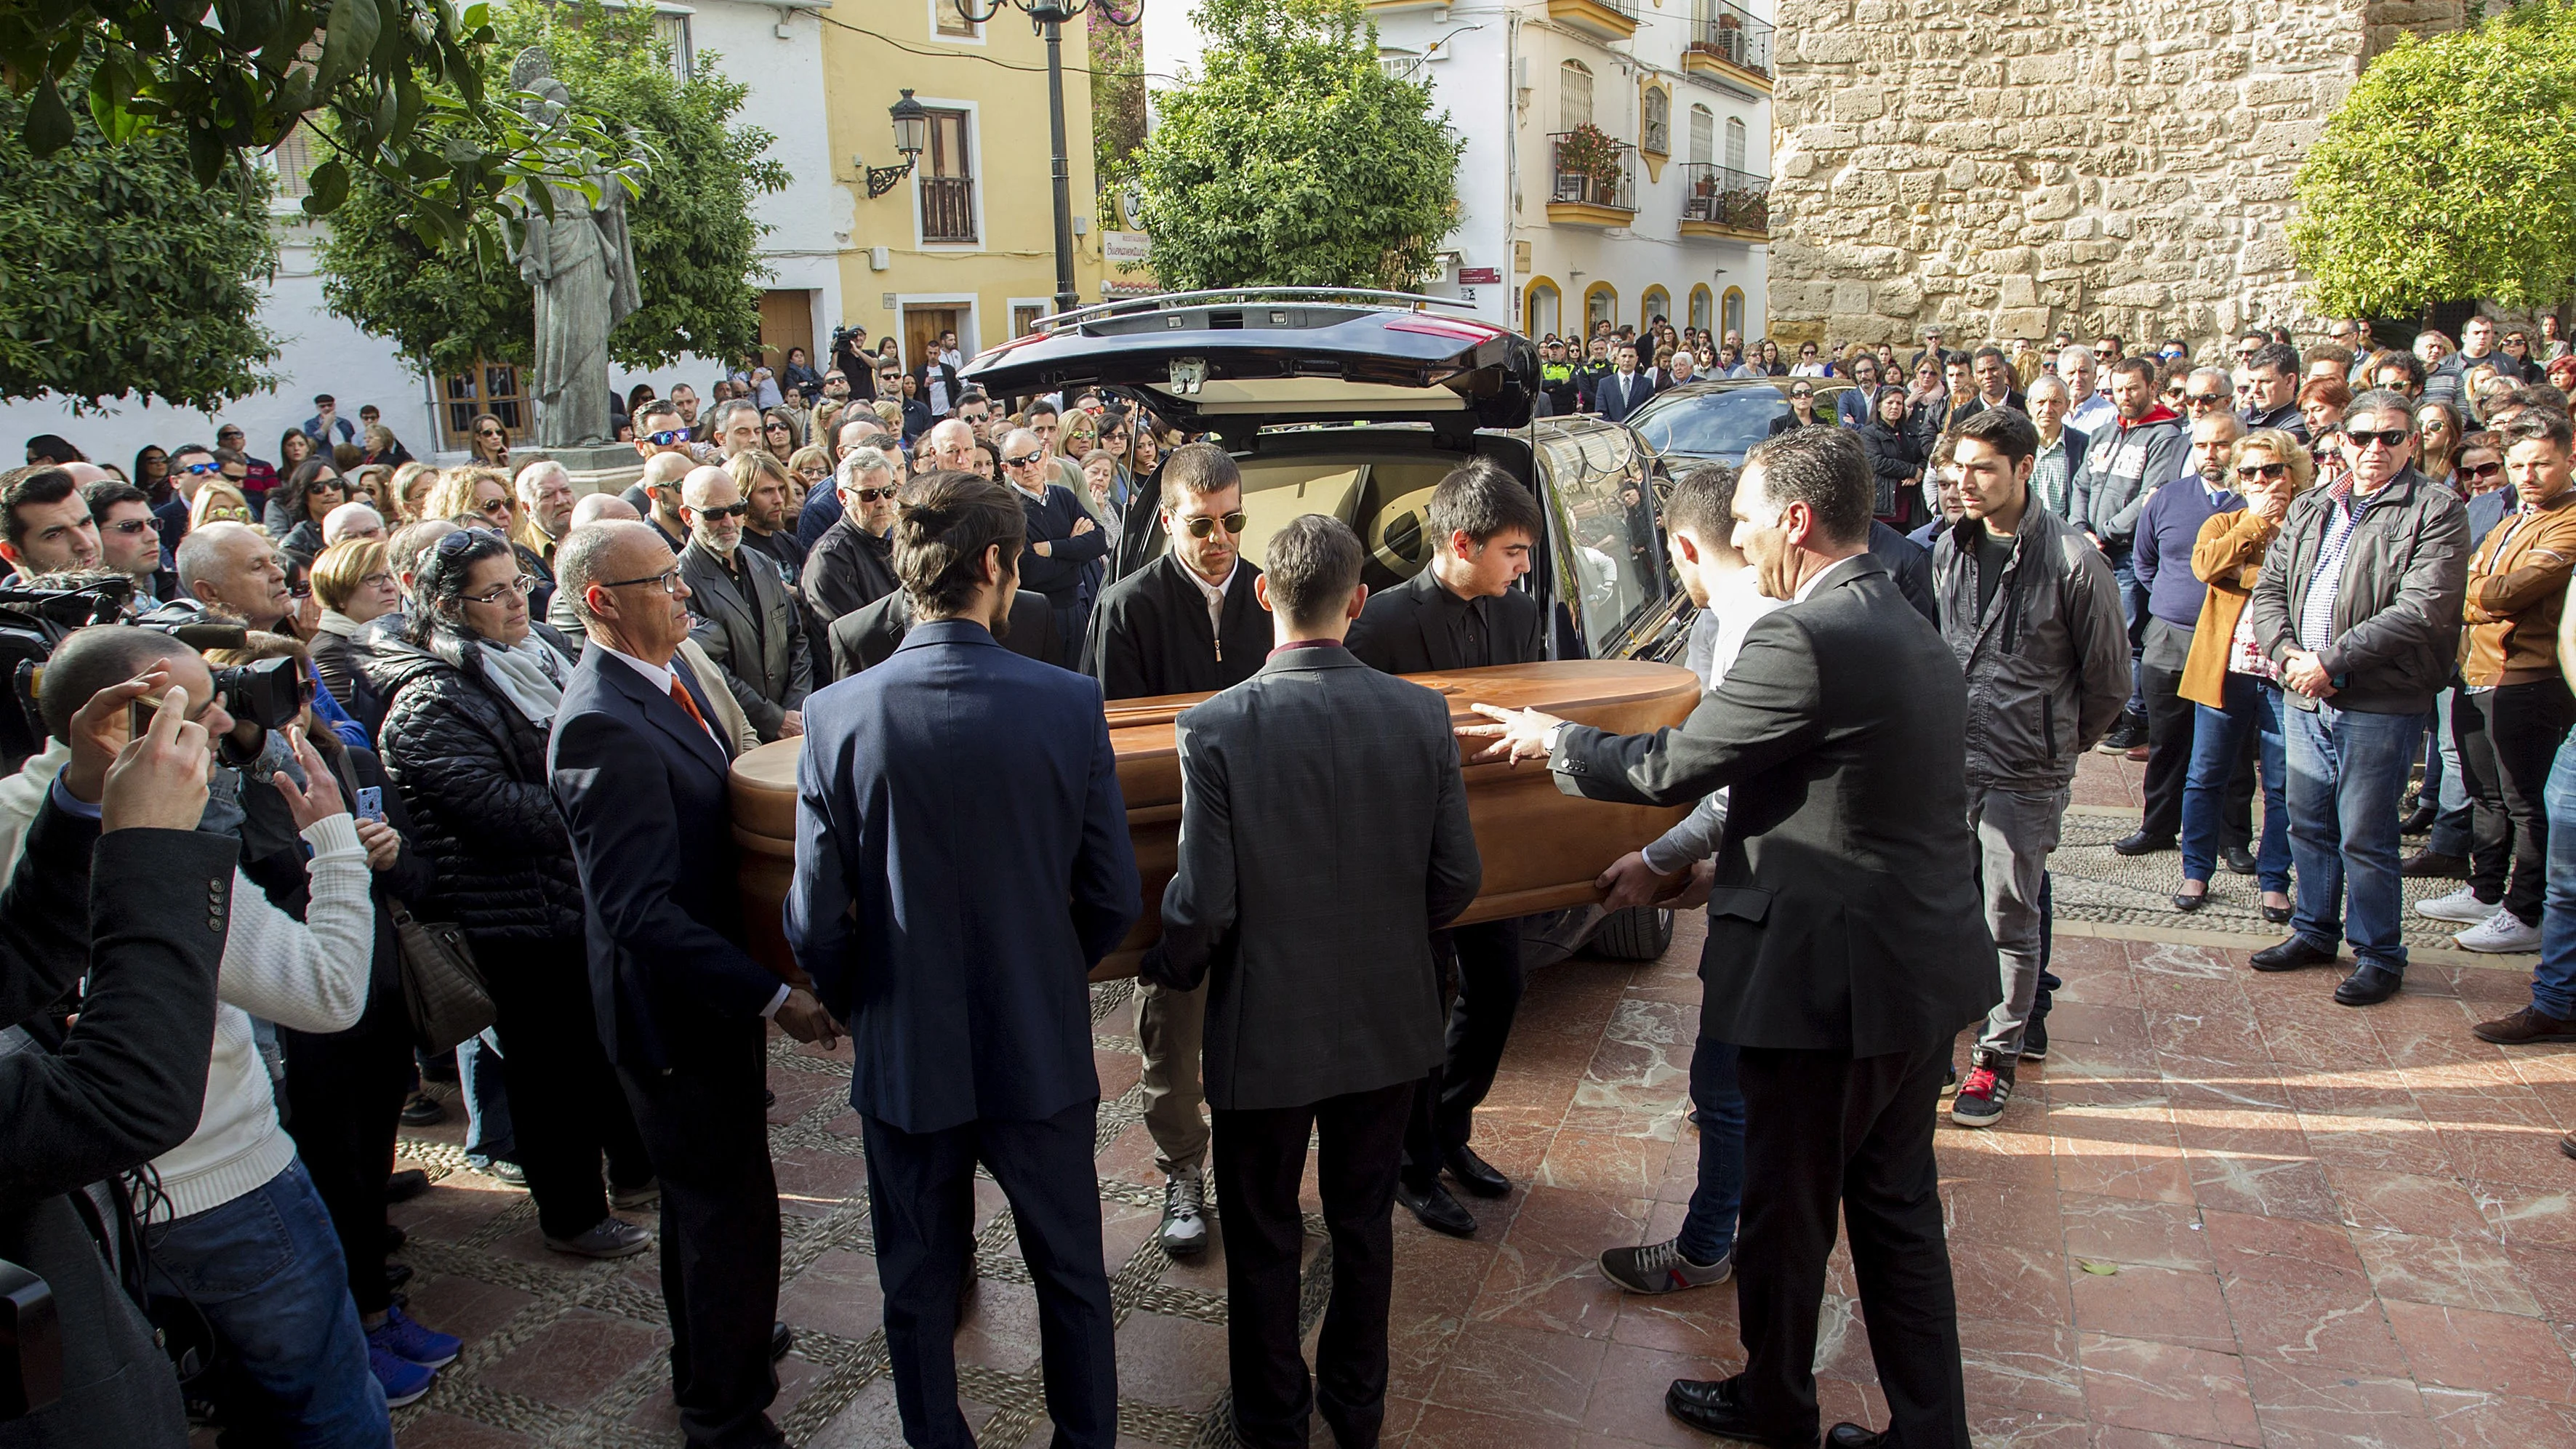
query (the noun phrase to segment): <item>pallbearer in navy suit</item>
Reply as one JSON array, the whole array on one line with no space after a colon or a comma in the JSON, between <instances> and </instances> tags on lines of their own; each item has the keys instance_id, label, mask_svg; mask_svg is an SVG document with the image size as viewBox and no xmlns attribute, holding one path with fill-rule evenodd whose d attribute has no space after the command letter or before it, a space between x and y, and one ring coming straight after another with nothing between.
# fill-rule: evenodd
<instances>
[{"instance_id":1,"label":"pallbearer in navy suit","mask_svg":"<svg viewBox=\"0 0 2576 1449\"><path fill-rule=\"evenodd\" d=\"M549 752L551 783L568 823L583 888L597 1026L646 1142L662 1191L662 1287L672 1328L674 1393L687 1443L720 1449L785 1443L766 1411L778 1388L772 1360L781 1235L764 1109L766 1017L800 1040L832 1044L840 1029L809 992L789 987L747 955L727 797L730 751L709 725L711 680L696 679L674 653L689 631L688 592L668 544L647 524L609 521L573 530L556 555L560 589L573 595L590 641L555 718Z\"/></svg>"},{"instance_id":2,"label":"pallbearer in navy suit","mask_svg":"<svg viewBox=\"0 0 2576 1449\"><path fill-rule=\"evenodd\" d=\"M798 961L854 1040L853 1106L861 1113L888 1345L903 1431L909 1445L969 1449L975 1442L958 1407L953 1345L961 1271L972 1245L973 1173L980 1162L1003 1188L1038 1295L1046 1397L1058 1449L1106 1449L1117 1440L1116 1371L1093 1150L1098 1097L1086 976L1139 916L1142 898L1105 718L1094 682L1001 648L1027 524L1010 491L966 472L921 478L907 493L893 531L895 563L916 622L887 660L807 698L795 870L784 926Z\"/></svg>"}]
</instances>

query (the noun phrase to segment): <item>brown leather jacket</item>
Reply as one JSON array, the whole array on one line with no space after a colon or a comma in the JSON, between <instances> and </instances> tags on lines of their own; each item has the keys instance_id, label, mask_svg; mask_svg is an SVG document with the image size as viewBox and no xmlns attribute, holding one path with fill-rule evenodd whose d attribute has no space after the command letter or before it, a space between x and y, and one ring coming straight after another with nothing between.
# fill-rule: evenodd
<instances>
[{"instance_id":1,"label":"brown leather jacket","mask_svg":"<svg viewBox=\"0 0 2576 1449\"><path fill-rule=\"evenodd\" d=\"M2556 642L2565 593L2576 562L2576 490L2541 512L2509 514L2486 536L2472 560L2467 583L2462 650L2462 677L2473 688L2558 679Z\"/></svg>"},{"instance_id":2,"label":"brown leather jacket","mask_svg":"<svg viewBox=\"0 0 2576 1449\"><path fill-rule=\"evenodd\" d=\"M2193 575L2209 586L2177 692L2180 697L2213 708L2224 708L2223 691L2233 637L2278 526L2249 508L2215 514L2204 522L2192 552Z\"/></svg>"}]
</instances>

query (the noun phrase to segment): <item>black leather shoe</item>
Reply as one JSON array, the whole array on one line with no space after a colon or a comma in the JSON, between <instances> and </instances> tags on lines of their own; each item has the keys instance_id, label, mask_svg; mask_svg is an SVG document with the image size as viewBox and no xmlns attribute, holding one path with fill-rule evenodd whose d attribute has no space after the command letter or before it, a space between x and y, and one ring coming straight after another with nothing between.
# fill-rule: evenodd
<instances>
[{"instance_id":1,"label":"black leather shoe","mask_svg":"<svg viewBox=\"0 0 2576 1449\"><path fill-rule=\"evenodd\" d=\"M773 1323L773 1333L770 1343L770 1359L774 1364L786 1357L794 1348L795 1338L793 1330L781 1320Z\"/></svg>"},{"instance_id":2,"label":"black leather shoe","mask_svg":"<svg viewBox=\"0 0 2576 1449\"><path fill-rule=\"evenodd\" d=\"M2177 911L2187 913L2196 912L2207 903L2208 894L2205 890L2199 893L2184 893L2178 892L2171 895L2170 900Z\"/></svg>"},{"instance_id":3,"label":"black leather shoe","mask_svg":"<svg viewBox=\"0 0 2576 1449\"><path fill-rule=\"evenodd\" d=\"M406 1169L392 1172L387 1180L386 1199L389 1203L400 1203L419 1196L429 1189L430 1183L426 1173L417 1169Z\"/></svg>"},{"instance_id":4,"label":"black leather shoe","mask_svg":"<svg viewBox=\"0 0 2576 1449\"><path fill-rule=\"evenodd\" d=\"M2336 951L2319 949L2301 937L2294 935L2271 947L2254 953L2249 961L2254 970L2268 972L2283 972L2332 963L2337 959Z\"/></svg>"},{"instance_id":5,"label":"black leather shoe","mask_svg":"<svg viewBox=\"0 0 2576 1449\"><path fill-rule=\"evenodd\" d=\"M2116 854L2126 857L2137 857L2176 849L2176 842L2172 837L2151 835L2143 830L2114 843L2113 848Z\"/></svg>"},{"instance_id":6,"label":"black leather shoe","mask_svg":"<svg viewBox=\"0 0 2576 1449\"><path fill-rule=\"evenodd\" d=\"M1698 1431L1725 1438L1766 1445L1812 1449L1816 1442L1814 1434L1783 1434L1758 1427L1735 1397L1736 1379L1721 1380L1674 1380L1668 1388L1665 1403L1668 1414Z\"/></svg>"},{"instance_id":7,"label":"black leather shoe","mask_svg":"<svg viewBox=\"0 0 2576 1449\"><path fill-rule=\"evenodd\" d=\"M1447 1190L1435 1181L1425 1190L1418 1192L1400 1183L1395 1194L1397 1202L1413 1213L1423 1226L1433 1231L1460 1238L1472 1237L1478 1228L1474 1218Z\"/></svg>"},{"instance_id":8,"label":"black leather shoe","mask_svg":"<svg viewBox=\"0 0 2576 1449\"><path fill-rule=\"evenodd\" d=\"M2357 966L2335 989L2334 998L2338 1004L2356 1007L2373 1005L2386 1001L2398 993L2403 984L2403 972L2365 963Z\"/></svg>"},{"instance_id":9,"label":"black leather shoe","mask_svg":"<svg viewBox=\"0 0 2576 1449\"><path fill-rule=\"evenodd\" d=\"M1878 1449L1888 1442L1886 1435L1849 1422L1835 1424L1825 1438L1826 1449Z\"/></svg>"},{"instance_id":10,"label":"black leather shoe","mask_svg":"<svg viewBox=\"0 0 2576 1449\"><path fill-rule=\"evenodd\" d=\"M1510 1191L1511 1183L1507 1176L1487 1163L1469 1147L1462 1145L1444 1156L1444 1165L1449 1175L1474 1194L1485 1197L1502 1197Z\"/></svg>"},{"instance_id":11,"label":"black leather shoe","mask_svg":"<svg viewBox=\"0 0 2576 1449\"><path fill-rule=\"evenodd\" d=\"M2432 804L2419 804L2401 823L2401 836L2413 836L2427 833L2438 818L2438 809Z\"/></svg>"},{"instance_id":12,"label":"black leather shoe","mask_svg":"<svg viewBox=\"0 0 2576 1449\"><path fill-rule=\"evenodd\" d=\"M2431 879L2465 879L2470 875L2471 864L2467 857L2434 851L2428 848L2418 850L2400 862L2401 877Z\"/></svg>"},{"instance_id":13,"label":"black leather shoe","mask_svg":"<svg viewBox=\"0 0 2576 1449\"><path fill-rule=\"evenodd\" d=\"M2222 848L2220 861L2228 871L2239 876L2250 876L2257 873L2257 862L2245 847L2240 845L2229 845Z\"/></svg>"}]
</instances>

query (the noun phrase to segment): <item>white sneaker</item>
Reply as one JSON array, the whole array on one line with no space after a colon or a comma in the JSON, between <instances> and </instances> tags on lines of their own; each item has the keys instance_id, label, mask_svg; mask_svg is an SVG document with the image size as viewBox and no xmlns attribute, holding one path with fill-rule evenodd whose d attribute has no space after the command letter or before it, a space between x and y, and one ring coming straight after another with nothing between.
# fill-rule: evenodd
<instances>
[{"instance_id":1,"label":"white sneaker","mask_svg":"<svg viewBox=\"0 0 2576 1449\"><path fill-rule=\"evenodd\" d=\"M2480 901L2471 886L2463 885L2449 894L2420 901L2414 907L2417 914L2425 917L2475 926L2484 923L2499 910L2497 903Z\"/></svg>"},{"instance_id":2,"label":"white sneaker","mask_svg":"<svg viewBox=\"0 0 2576 1449\"><path fill-rule=\"evenodd\" d=\"M1179 1257L1193 1256L1205 1249L1208 1242L1208 1231L1205 1219L1205 1184L1202 1172L1199 1168L1186 1168L1173 1173L1167 1181L1166 1201L1159 1230L1160 1243L1168 1254Z\"/></svg>"},{"instance_id":3,"label":"white sneaker","mask_svg":"<svg viewBox=\"0 0 2576 1449\"><path fill-rule=\"evenodd\" d=\"M2508 910L2498 909L2482 923L2455 935L2454 940L2464 950L2492 953L2534 953L2540 949L2542 936L2538 928L2524 924Z\"/></svg>"}]
</instances>

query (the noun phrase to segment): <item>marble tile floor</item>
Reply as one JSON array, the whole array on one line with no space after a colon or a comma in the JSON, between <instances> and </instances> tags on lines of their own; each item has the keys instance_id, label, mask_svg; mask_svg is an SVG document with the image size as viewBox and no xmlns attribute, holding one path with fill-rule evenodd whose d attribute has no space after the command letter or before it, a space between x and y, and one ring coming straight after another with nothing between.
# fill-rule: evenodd
<instances>
[{"instance_id":1,"label":"marble tile floor","mask_svg":"<svg viewBox=\"0 0 2576 1449\"><path fill-rule=\"evenodd\" d=\"M2359 1013L2332 1004L2328 973L2257 977L2243 962L2260 937L2229 945L2060 933L2052 1059L2022 1068L2019 1095L1995 1130L1937 1129L1973 1427L1980 1446L2116 1449L2332 1445L2419 1449L2576 1444L2576 1168L2556 1144L2576 1123L2576 1047L2507 1052L2478 1043L2466 1028L2523 1000L2522 963L2418 964L2399 1000ZM1388 1445L1498 1449L1707 1443L1662 1413L1669 1378L1722 1376L1742 1363L1731 1287L1648 1300L1623 1297L1592 1266L1601 1247L1670 1235L1693 1183L1696 1140L1681 1107L1696 1018L1698 928L1686 919L1664 960L1641 965L1578 959L1537 972L1476 1144L1520 1185L1500 1203L1468 1199L1483 1228L1472 1242L1429 1235L1399 1211ZM412 1311L470 1344L428 1399L396 1416L403 1446L676 1445L653 1258L578 1267L541 1249L527 1201L462 1167L456 1122L406 1138L405 1153L440 1181L394 1215L411 1232ZM775 1411L796 1442L816 1447L897 1444L846 1061L781 1044L771 1066L773 1146L789 1225L781 1312L800 1332ZM1151 1242L1161 1190L1138 1109L1131 1003L1122 984L1095 997L1104 1104L1098 1170L1118 1327L1124 1443L1226 1445L1222 1243L1200 1263L1170 1263ZM1032 1300L996 1189L978 1186L986 1285L957 1342L967 1414L985 1446L1046 1444ZM1825 1416L1884 1419L1847 1262L1837 1255L1818 1358ZM2097 798L2121 788L2107 760L2085 772Z\"/></svg>"}]
</instances>

